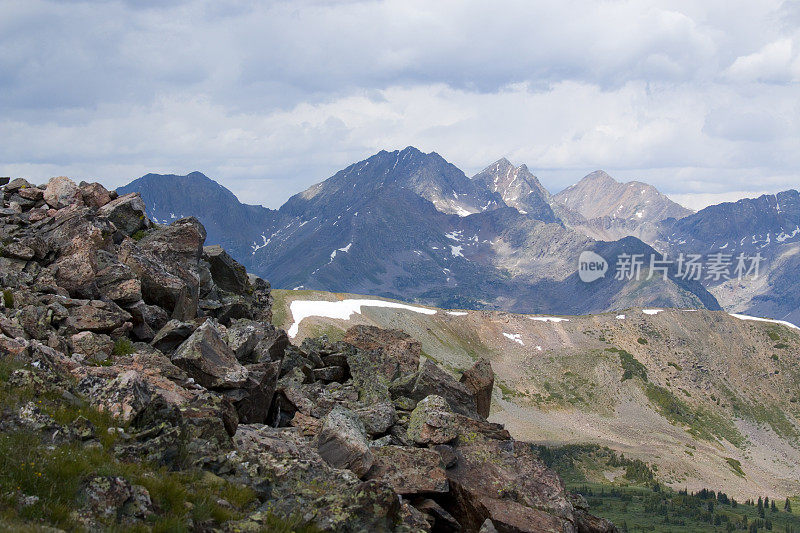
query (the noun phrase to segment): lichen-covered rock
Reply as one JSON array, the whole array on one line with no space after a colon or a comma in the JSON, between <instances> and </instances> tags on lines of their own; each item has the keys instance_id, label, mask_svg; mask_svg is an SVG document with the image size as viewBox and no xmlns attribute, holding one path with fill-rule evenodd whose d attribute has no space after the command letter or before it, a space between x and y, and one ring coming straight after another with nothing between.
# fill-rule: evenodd
<instances>
[{"instance_id":1,"label":"lichen-covered rock","mask_svg":"<svg viewBox=\"0 0 800 533\"><path fill-rule=\"evenodd\" d=\"M374 459L366 435L366 431L363 425L356 415L343 407L337 406L327 416L316 440L319 455L335 468L347 468L354 472L358 477L364 477L373 465Z\"/></svg>"},{"instance_id":2,"label":"lichen-covered rock","mask_svg":"<svg viewBox=\"0 0 800 533\"><path fill-rule=\"evenodd\" d=\"M444 444L454 441L458 436L456 424L456 417L446 400L440 396L430 395L419 402L411 415L407 432L408 439L419 445L438 444Z\"/></svg>"},{"instance_id":3,"label":"lichen-covered rock","mask_svg":"<svg viewBox=\"0 0 800 533\"><path fill-rule=\"evenodd\" d=\"M132 319L131 315L127 312L111 301L92 300L69 309L69 322L72 327L79 331L110 332L118 328Z\"/></svg>"},{"instance_id":4,"label":"lichen-covered rock","mask_svg":"<svg viewBox=\"0 0 800 533\"><path fill-rule=\"evenodd\" d=\"M448 492L449 486L445 472L441 465L440 456L437 452L429 449L394 446L384 446L372 449L374 464L367 477L385 482L391 486L398 494L404 495Z\"/></svg>"},{"instance_id":5,"label":"lichen-covered rock","mask_svg":"<svg viewBox=\"0 0 800 533\"><path fill-rule=\"evenodd\" d=\"M114 347L114 342L109 335L99 334L89 331L83 331L72 336L70 340L74 352L78 352L88 357L102 360L110 356Z\"/></svg>"},{"instance_id":6,"label":"lichen-covered rock","mask_svg":"<svg viewBox=\"0 0 800 533\"><path fill-rule=\"evenodd\" d=\"M214 389L236 389L244 386L248 378L248 370L238 362L233 352L224 341L216 323L212 320L208 320L195 330L189 338L181 344L171 358L173 363L184 370L202 386Z\"/></svg>"},{"instance_id":7,"label":"lichen-covered rock","mask_svg":"<svg viewBox=\"0 0 800 533\"><path fill-rule=\"evenodd\" d=\"M157 349L166 354L170 353L180 346L186 339L188 339L197 328L193 323L183 322L179 320L171 319L159 329L151 341L152 346Z\"/></svg>"},{"instance_id":8,"label":"lichen-covered rock","mask_svg":"<svg viewBox=\"0 0 800 533\"><path fill-rule=\"evenodd\" d=\"M495 377L490 363L486 358L481 358L469 369L463 373L460 381L475 397L477 413L484 418L489 418L492 394Z\"/></svg>"}]
</instances>

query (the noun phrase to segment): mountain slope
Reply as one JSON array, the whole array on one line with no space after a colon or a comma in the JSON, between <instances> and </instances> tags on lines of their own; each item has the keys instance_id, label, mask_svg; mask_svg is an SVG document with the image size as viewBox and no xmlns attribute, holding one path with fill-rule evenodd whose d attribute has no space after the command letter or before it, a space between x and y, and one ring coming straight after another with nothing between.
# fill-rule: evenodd
<instances>
[{"instance_id":1,"label":"mountain slope","mask_svg":"<svg viewBox=\"0 0 800 533\"><path fill-rule=\"evenodd\" d=\"M400 328L422 342L424 353L457 374L479 357L489 357L497 374L491 419L503 422L517 438L547 445L585 443L603 445L658 467L658 480L679 489L719 488L741 500L765 495L781 498L800 493L800 331L770 322L738 319L722 312L673 310L629 309L621 313L580 316L529 316L495 312L449 311L428 308L396 309L383 307L383 302L362 301L348 319L330 318L336 304L344 308L361 297L308 291L275 291L274 321L295 333L295 340L324 333L335 338L354 323ZM605 483L621 473L612 469L598 474ZM730 466L739 461L743 475ZM323 307L313 302L340 302Z\"/></svg>"},{"instance_id":2,"label":"mountain slope","mask_svg":"<svg viewBox=\"0 0 800 533\"><path fill-rule=\"evenodd\" d=\"M800 283L800 193L794 189L780 193L711 206L677 221L664 221L659 228L659 238L652 244L676 257L682 254L699 254L705 257L711 254L723 254L731 264L730 272L732 279L705 279L704 283L725 307L737 312L774 317L800 324L800 293L797 289ZM763 258L757 278L749 275L740 280L735 271L740 253L752 257L759 253Z\"/></svg>"}]
</instances>

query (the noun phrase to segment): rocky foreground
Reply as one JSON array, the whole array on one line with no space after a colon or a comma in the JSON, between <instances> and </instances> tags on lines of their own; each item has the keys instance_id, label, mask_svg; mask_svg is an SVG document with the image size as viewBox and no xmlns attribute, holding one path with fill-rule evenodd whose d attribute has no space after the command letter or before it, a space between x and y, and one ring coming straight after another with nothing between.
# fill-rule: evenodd
<instances>
[{"instance_id":1,"label":"rocky foreground","mask_svg":"<svg viewBox=\"0 0 800 533\"><path fill-rule=\"evenodd\" d=\"M523 443L514 441L502 426L487 422L494 376L488 361L480 360L458 380L422 356L420 344L400 331L361 326L348 330L343 343L311 338L298 347L290 344L285 332L271 325L270 284L248 273L219 247L204 247L205 229L195 218L183 218L166 227L152 224L137 193L118 197L98 184L75 183L61 176L38 188L19 178L3 184L0 215L0 279L3 289L0 317L0 526L29 528L230 531L426 531L587 532L616 530L609 522L589 515L584 501L567 493L561 480ZM13 462L34 455L47 466ZM210 490L211 500L198 500L200 490ZM174 483L166 491L162 478Z\"/></svg>"}]
</instances>

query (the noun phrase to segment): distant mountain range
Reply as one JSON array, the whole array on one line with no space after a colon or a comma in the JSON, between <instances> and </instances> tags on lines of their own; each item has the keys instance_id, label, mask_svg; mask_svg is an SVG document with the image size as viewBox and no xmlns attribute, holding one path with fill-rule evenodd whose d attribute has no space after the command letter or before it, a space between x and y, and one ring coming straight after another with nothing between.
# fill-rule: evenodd
<instances>
[{"instance_id":1,"label":"distant mountain range","mask_svg":"<svg viewBox=\"0 0 800 533\"><path fill-rule=\"evenodd\" d=\"M799 292L786 282L795 276L798 253L790 252L800 239L797 192L708 208L697 213L681 207L649 185L636 182L620 184L602 171L594 172L575 185L552 196L525 165L517 167L502 158L471 178L437 154L409 147L401 151L382 151L293 196L278 211L241 203L228 190L196 171L186 176L148 174L117 190L121 193L141 192L152 219L164 222L193 214L208 228L208 243L220 243L239 261L280 288L302 288L370 294L446 307L568 314L598 312L636 306L720 308L718 299L727 309L798 320ZM667 278L615 279L614 264L619 257L688 253L714 253L726 240L731 250L764 251L769 257L762 277L739 291L731 284L684 278L674 262L666 268ZM579 255L589 249L609 261L607 274L591 284L580 280L577 272ZM733 240L752 235L759 242L733 247Z\"/></svg>"}]
</instances>

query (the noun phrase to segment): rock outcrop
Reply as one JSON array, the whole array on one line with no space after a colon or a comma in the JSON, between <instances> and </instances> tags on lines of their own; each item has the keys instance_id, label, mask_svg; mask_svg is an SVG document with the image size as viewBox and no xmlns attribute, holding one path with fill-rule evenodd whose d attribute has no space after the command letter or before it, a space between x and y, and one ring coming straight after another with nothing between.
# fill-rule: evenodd
<instances>
[{"instance_id":1,"label":"rock outcrop","mask_svg":"<svg viewBox=\"0 0 800 533\"><path fill-rule=\"evenodd\" d=\"M118 197L101 186L56 178L41 188L19 179L4 184L0 212L0 280L3 285L0 312L0 355L11 371L1 375L3 391L25 390L104 413L112 422L108 439L83 415L50 417L33 402L11 407L0 405L0 431L31 432L47 447L69 443L79 451L105 449L120 463L156 465L251 491L255 501L228 515L218 513L202 523L182 524L188 529L207 531L268 531L278 519L289 518L325 531L614 531L613 526L574 505L561 480L541 462L528 445L514 441L501 426L487 421L494 376L488 361L480 361L458 380L422 356L420 343L400 331L355 327L338 343L323 337L292 346L285 332L271 324L270 284L249 274L220 247L203 247L206 231L195 218L180 219L167 226L152 223L138 194ZM146 531L159 510L147 488L130 478L98 472L78 483L74 527L92 530L133 526ZM23 493L10 495L28 502Z\"/></svg>"}]
</instances>

